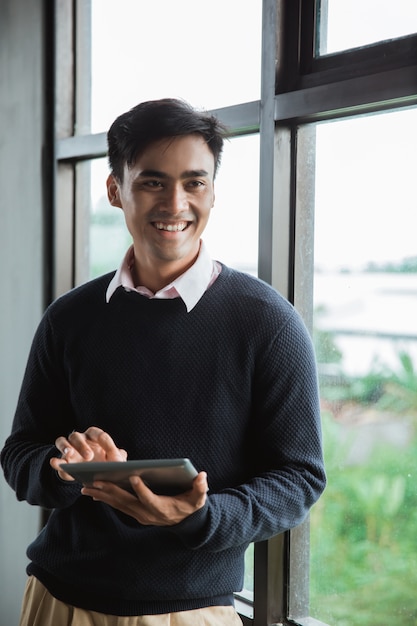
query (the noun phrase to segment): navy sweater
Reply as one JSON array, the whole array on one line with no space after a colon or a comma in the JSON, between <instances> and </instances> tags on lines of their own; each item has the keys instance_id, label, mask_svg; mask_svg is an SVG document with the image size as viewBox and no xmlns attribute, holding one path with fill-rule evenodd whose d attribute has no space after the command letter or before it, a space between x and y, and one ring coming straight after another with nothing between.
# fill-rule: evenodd
<instances>
[{"instance_id":1,"label":"navy sweater","mask_svg":"<svg viewBox=\"0 0 417 626\"><path fill-rule=\"evenodd\" d=\"M28 572L38 577L54 596L67 603L103 613L119 615L155 614L230 603L233 592L243 587L244 552L250 542L265 539L299 524L325 487L316 370L311 340L297 312L283 297L263 282L223 266L220 276L188 314L181 299L168 300L150 299L120 287L107 304L104 297L111 275L98 278L63 295L48 308L34 337L11 434L0 455L6 478L19 498L53 510L48 523L28 549ZM198 470L207 471L210 490L206 506L177 525L168 527L144 526L105 504L80 495L80 484L62 481L48 463L57 454L54 439L73 430L82 431L94 425L110 433L118 447L128 450L128 459L189 457Z\"/></svg>"}]
</instances>

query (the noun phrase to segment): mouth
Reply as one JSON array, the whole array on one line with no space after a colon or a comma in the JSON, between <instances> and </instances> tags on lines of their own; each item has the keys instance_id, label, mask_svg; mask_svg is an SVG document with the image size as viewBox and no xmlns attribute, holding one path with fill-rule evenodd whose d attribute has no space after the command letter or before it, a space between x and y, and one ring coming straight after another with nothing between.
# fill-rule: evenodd
<instances>
[{"instance_id":1,"label":"mouth","mask_svg":"<svg viewBox=\"0 0 417 626\"><path fill-rule=\"evenodd\" d=\"M186 221L181 221L176 223L156 222L152 222L152 224L156 229L160 231L175 232L182 232L187 229L190 223Z\"/></svg>"}]
</instances>

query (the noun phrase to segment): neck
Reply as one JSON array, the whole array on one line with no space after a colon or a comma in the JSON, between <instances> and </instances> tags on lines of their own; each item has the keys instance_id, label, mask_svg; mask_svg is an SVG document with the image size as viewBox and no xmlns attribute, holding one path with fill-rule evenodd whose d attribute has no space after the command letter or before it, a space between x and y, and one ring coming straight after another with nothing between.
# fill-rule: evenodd
<instances>
[{"instance_id":1,"label":"neck","mask_svg":"<svg viewBox=\"0 0 417 626\"><path fill-rule=\"evenodd\" d=\"M154 293L155 293L169 284L189 269L194 263L197 257L197 256L187 263L182 262L176 263L172 263L160 264L156 267L151 265L147 266L144 264L139 262L135 256L134 264L131 269L134 284L137 286L142 285Z\"/></svg>"}]
</instances>

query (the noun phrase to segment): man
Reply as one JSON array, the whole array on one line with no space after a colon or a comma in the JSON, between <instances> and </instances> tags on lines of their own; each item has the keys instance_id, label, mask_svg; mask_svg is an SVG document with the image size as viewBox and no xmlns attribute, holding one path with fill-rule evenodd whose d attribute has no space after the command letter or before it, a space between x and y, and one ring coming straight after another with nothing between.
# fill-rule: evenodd
<instances>
[{"instance_id":1,"label":"man","mask_svg":"<svg viewBox=\"0 0 417 626\"><path fill-rule=\"evenodd\" d=\"M294 308L269 285L211 259L201 240L214 200L214 180L222 152L224 129L216 119L180 101L168 99L143 103L116 119L108 133L110 172L107 182L109 202L122 210L134 242L117 272L92 280L58 299L48 308L34 338L11 433L0 455L6 477L19 498L53 510L46 526L29 548L28 582L23 605L21 625L112 624L138 626L163 624L229 626L241 623L233 607L233 593L242 587L245 550L251 542L267 539L300 523L325 486L315 363L309 335ZM189 457L198 471L191 490L171 497L154 494L139 477L130 477L132 493L111 483L99 482L87 488L72 480L62 463Z\"/></svg>"}]
</instances>

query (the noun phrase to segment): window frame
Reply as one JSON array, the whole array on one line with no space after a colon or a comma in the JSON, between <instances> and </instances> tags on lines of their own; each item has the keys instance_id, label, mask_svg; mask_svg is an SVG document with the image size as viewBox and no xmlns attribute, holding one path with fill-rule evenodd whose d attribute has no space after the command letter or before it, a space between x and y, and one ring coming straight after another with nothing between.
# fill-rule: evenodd
<instances>
[{"instance_id":1,"label":"window frame","mask_svg":"<svg viewBox=\"0 0 417 626\"><path fill-rule=\"evenodd\" d=\"M260 100L226 107L212 111L231 128L233 135L260 133L259 251L258 273L261 278L275 287L299 309L311 329L312 297L308 287L312 270L312 258L301 258L300 232L297 223L297 205L300 201L299 178L306 168L306 148L298 136L298 128L309 123L417 105L417 34L315 58L316 18L317 0L263 0L261 93ZM53 4L55 31L54 119L55 139L50 192L53 197L52 262L49 302L82 280L81 268L85 246L79 244L83 197L77 163L106 156L106 133L88 134L83 121L88 117L89 83L92 71L89 63L90 27L90 0L56 0ZM308 520L293 530L255 545L254 556L254 603L237 594L236 605L245 626L290 625L319 626L320 622L308 616L308 572L309 528Z\"/></svg>"}]
</instances>

